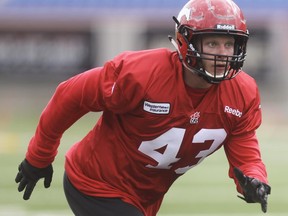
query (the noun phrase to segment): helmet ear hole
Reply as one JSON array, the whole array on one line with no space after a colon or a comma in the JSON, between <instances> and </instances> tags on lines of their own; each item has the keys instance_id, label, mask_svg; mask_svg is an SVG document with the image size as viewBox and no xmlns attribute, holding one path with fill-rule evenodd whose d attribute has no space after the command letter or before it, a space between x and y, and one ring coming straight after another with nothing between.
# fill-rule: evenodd
<instances>
[{"instance_id":1,"label":"helmet ear hole","mask_svg":"<svg viewBox=\"0 0 288 216\"><path fill-rule=\"evenodd\" d=\"M188 32L190 32L188 28L187 30L187 27L183 25L181 25L178 29L178 33L182 35L182 37L186 39L188 42L190 38L190 33Z\"/></svg>"},{"instance_id":2,"label":"helmet ear hole","mask_svg":"<svg viewBox=\"0 0 288 216\"><path fill-rule=\"evenodd\" d=\"M182 33L184 37L188 40L189 40L189 35L190 37L189 30L188 32L187 28L183 28L183 33Z\"/></svg>"},{"instance_id":3,"label":"helmet ear hole","mask_svg":"<svg viewBox=\"0 0 288 216\"><path fill-rule=\"evenodd\" d=\"M189 66L192 66L192 62L191 58L187 57L186 56L186 61Z\"/></svg>"},{"instance_id":4,"label":"helmet ear hole","mask_svg":"<svg viewBox=\"0 0 288 216\"><path fill-rule=\"evenodd\" d=\"M195 68L197 65L197 59L195 58L191 58L191 55L190 57L186 56L186 61L185 61L188 66L192 68Z\"/></svg>"},{"instance_id":5,"label":"helmet ear hole","mask_svg":"<svg viewBox=\"0 0 288 216\"><path fill-rule=\"evenodd\" d=\"M180 47L181 46L183 45L181 41L182 40L177 39L177 41Z\"/></svg>"}]
</instances>

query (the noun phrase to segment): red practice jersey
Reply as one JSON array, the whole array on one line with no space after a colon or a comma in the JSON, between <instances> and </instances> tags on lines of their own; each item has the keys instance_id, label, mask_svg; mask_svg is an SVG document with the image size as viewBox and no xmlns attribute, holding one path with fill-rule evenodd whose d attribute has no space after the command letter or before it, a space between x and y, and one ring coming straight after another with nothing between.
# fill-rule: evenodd
<instances>
[{"instance_id":1,"label":"red practice jersey","mask_svg":"<svg viewBox=\"0 0 288 216\"><path fill-rule=\"evenodd\" d=\"M166 49L155 49L135 52L125 52L108 62L102 67L95 68L75 76L60 84L56 90L54 95L43 112L35 135L31 140L26 157L31 164L38 167L44 167L52 163L56 155L61 136L75 121L88 112L104 111L102 115L93 129L80 141L71 147L67 154L65 167L68 177L75 187L85 194L93 196L106 197L117 197L136 206L147 216L152 216L156 215L165 193L176 179L222 146L224 147L230 167L229 176L234 178L233 167L239 167L245 174L267 183L267 177L265 167L262 161L255 132L261 122L261 114L259 93L253 78L242 71L236 78L226 81L211 86L203 98L199 99L196 105L192 103L193 97L187 89L183 80L182 66L177 53ZM239 192L242 192L236 180L235 180Z\"/></svg>"}]
</instances>

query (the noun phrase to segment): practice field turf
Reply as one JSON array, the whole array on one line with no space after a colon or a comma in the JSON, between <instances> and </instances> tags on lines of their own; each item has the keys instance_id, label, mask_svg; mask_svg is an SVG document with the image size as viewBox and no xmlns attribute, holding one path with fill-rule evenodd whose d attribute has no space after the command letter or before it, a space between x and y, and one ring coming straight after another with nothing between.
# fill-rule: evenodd
<instances>
[{"instance_id":1,"label":"practice field turf","mask_svg":"<svg viewBox=\"0 0 288 216\"><path fill-rule=\"evenodd\" d=\"M41 110L47 102L52 90L51 91L39 96L34 100L30 99L28 108L23 106L27 106L27 101L20 101L20 97L6 99L6 108L0 108L1 117L0 128L0 216L45 216L72 215L66 202L62 187L62 182L64 158L64 154L70 146L84 136L98 118L97 114L89 114L83 118L69 129L64 135L59 149L59 153L54 163L54 177L50 189L44 189L43 181L38 182L30 200L25 202L22 198L22 193L17 192L17 186L14 180L17 170L18 165L24 157L27 145L34 132ZM238 198L233 181L228 178L227 171L228 167L225 155L222 148L219 151L206 159L198 166L192 169L177 180L165 197L159 216L186 216L190 215L205 216L221 216L225 215L242 216L258 216L263 215L259 204L247 204ZM288 160L287 154L288 150L287 133L288 125L283 123L279 124L265 121L265 115L262 127L258 131L258 136L261 143L262 155L268 170L270 183L272 187L272 193L269 199L268 213L265 215L274 216L281 216L288 215L288 186L287 184L288 174L287 170ZM33 93L26 92L26 96ZM2 94L0 98L3 102Z\"/></svg>"}]
</instances>

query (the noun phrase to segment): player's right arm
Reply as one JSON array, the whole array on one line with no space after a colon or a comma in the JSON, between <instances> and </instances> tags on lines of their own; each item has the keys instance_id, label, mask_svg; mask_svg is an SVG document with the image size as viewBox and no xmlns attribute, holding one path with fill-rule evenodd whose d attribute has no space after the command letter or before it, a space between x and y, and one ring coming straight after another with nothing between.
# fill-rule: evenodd
<instances>
[{"instance_id":1,"label":"player's right arm","mask_svg":"<svg viewBox=\"0 0 288 216\"><path fill-rule=\"evenodd\" d=\"M100 78L102 68L98 68L78 75L62 83L58 86L53 96L41 114L39 122L36 131L29 144L25 159L20 163L15 181L19 183L18 188L19 192L24 191L23 199L29 199L34 188L39 179L44 178L44 186L48 188L52 180L53 170L52 163L57 153L57 149L59 145L61 137L65 130L69 128L73 123L90 110L96 111L101 109L101 100L98 99L101 93L97 85L97 82Z\"/></svg>"},{"instance_id":2,"label":"player's right arm","mask_svg":"<svg viewBox=\"0 0 288 216\"><path fill-rule=\"evenodd\" d=\"M26 155L27 161L32 165L39 168L45 167L52 163L57 153L57 149L59 145L62 135L68 128L89 111L100 111L103 107L101 103L101 92L99 88L99 79L101 79L101 68L97 68L78 75L60 84L57 88L54 94L41 114L39 122L34 135L30 141Z\"/></svg>"},{"instance_id":3,"label":"player's right arm","mask_svg":"<svg viewBox=\"0 0 288 216\"><path fill-rule=\"evenodd\" d=\"M63 133L75 122L89 111L103 111L108 110L117 113L122 113L134 108L142 98L145 93L142 84L148 81L150 77L139 76L139 74L131 73L131 69L127 68L130 64L126 67L124 63L123 56L119 56L112 61L107 63L102 67L96 68L77 75L62 83L58 86L53 96L41 114L39 122L36 131L29 144L25 160L19 165L19 171L15 180L19 185L18 191L22 191L25 188L32 192L35 185L40 178L52 178L51 169L47 172L41 175L37 175L51 165L57 153L57 150ZM135 72L142 73L143 68L141 65L132 65ZM139 78L142 79L140 84ZM31 185L34 185L32 189Z\"/></svg>"}]
</instances>

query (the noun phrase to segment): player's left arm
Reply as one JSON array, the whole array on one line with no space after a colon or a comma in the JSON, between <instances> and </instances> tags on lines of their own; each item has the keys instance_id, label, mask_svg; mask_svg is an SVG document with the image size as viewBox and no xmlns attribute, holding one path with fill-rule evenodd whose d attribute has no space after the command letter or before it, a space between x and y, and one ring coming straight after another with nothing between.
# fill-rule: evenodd
<instances>
[{"instance_id":1,"label":"player's left arm","mask_svg":"<svg viewBox=\"0 0 288 216\"><path fill-rule=\"evenodd\" d=\"M259 93L257 87L254 90L246 93L244 92L242 96L247 95L243 108L243 114L236 122L231 134L230 138L224 146L225 152L230 166L229 173L229 177L233 178L236 184L238 193L243 194L244 198L243 199L249 203L261 203L262 211L267 212L267 202L268 196L271 192L271 188L268 184L267 171L262 159L258 139L256 135L256 129L261 125L262 117Z\"/></svg>"}]
</instances>

